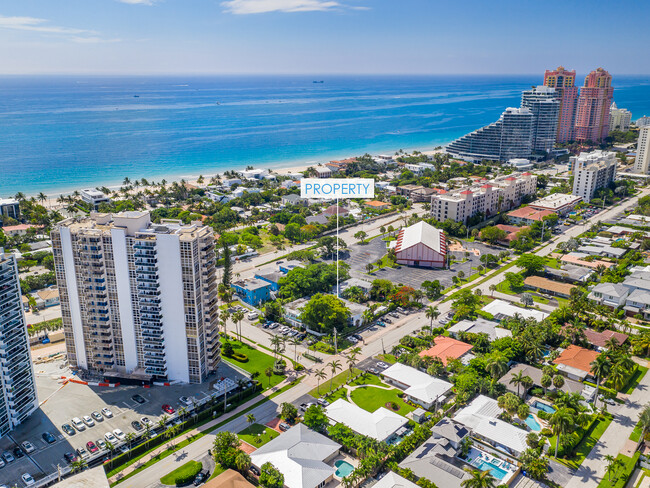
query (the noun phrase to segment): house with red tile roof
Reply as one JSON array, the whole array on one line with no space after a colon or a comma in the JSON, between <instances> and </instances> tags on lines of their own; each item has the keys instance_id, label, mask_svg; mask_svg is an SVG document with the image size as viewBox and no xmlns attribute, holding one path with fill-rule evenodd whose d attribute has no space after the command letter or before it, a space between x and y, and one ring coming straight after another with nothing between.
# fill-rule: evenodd
<instances>
[{"instance_id":1,"label":"house with red tile roof","mask_svg":"<svg viewBox=\"0 0 650 488\"><path fill-rule=\"evenodd\" d=\"M579 381L582 381L591 375L591 363L601 354L596 351L584 348L575 345L571 345L563 350L558 358L553 361L557 366L559 371L565 374L568 378Z\"/></svg>"},{"instance_id":2,"label":"house with red tile roof","mask_svg":"<svg viewBox=\"0 0 650 488\"><path fill-rule=\"evenodd\" d=\"M530 225L537 221L541 221L544 217L549 216L555 213L549 210L536 210L529 207L522 207L507 213L507 216L513 224L521 224Z\"/></svg>"},{"instance_id":3,"label":"house with red tile roof","mask_svg":"<svg viewBox=\"0 0 650 488\"><path fill-rule=\"evenodd\" d=\"M443 336L439 336L434 339L435 345L429 349L419 353L419 357L430 357L439 358L445 366L446 366L449 359L461 359L473 349L473 345L468 344L450 337Z\"/></svg>"}]
</instances>

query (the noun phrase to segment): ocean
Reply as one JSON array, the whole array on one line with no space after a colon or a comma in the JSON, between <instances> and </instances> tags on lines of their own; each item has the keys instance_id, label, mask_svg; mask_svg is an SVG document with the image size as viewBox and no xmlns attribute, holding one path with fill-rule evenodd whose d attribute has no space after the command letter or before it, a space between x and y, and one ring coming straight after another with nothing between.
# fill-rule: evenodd
<instances>
[{"instance_id":1,"label":"ocean","mask_svg":"<svg viewBox=\"0 0 650 488\"><path fill-rule=\"evenodd\" d=\"M496 120L507 106L519 106L521 91L542 81L540 76L326 76L252 77L230 76L104 77L77 76L41 77L0 77L0 198L20 192L31 195L41 192L52 195L86 187L119 185L125 177L152 180L190 178L251 166L269 168L312 164L364 153L392 153L400 149L431 149ZM634 119L650 113L650 76L614 76L615 100L619 107L631 110Z\"/></svg>"}]
</instances>

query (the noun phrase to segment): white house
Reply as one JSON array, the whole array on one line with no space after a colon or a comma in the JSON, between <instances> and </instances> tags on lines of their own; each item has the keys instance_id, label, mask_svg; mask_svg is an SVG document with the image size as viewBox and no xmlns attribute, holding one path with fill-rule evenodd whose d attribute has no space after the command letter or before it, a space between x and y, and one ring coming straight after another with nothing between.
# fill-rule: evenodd
<instances>
[{"instance_id":1,"label":"white house","mask_svg":"<svg viewBox=\"0 0 650 488\"><path fill-rule=\"evenodd\" d=\"M385 381L403 390L408 399L418 404L427 409L436 408L445 403L446 399L446 394L452 389L453 385L446 381L431 376L419 370L400 363L396 363L381 373Z\"/></svg>"},{"instance_id":2,"label":"white house","mask_svg":"<svg viewBox=\"0 0 650 488\"><path fill-rule=\"evenodd\" d=\"M629 288L622 284L612 283L600 283L593 287L588 297L590 299L600 304L609 306L615 308L622 306L630 292Z\"/></svg>"},{"instance_id":3,"label":"white house","mask_svg":"<svg viewBox=\"0 0 650 488\"><path fill-rule=\"evenodd\" d=\"M326 416L334 423L342 423L357 433L381 441L386 441L395 436L397 432L401 429L408 423L408 419L389 410L383 407L378 408L375 412L371 413L357 406L342 399L338 399L326 408Z\"/></svg>"},{"instance_id":4,"label":"white house","mask_svg":"<svg viewBox=\"0 0 650 488\"><path fill-rule=\"evenodd\" d=\"M418 488L418 486L414 483L391 471L387 472L376 484L372 485L372 488Z\"/></svg>"},{"instance_id":5,"label":"white house","mask_svg":"<svg viewBox=\"0 0 650 488\"><path fill-rule=\"evenodd\" d=\"M533 318L538 321L541 321L549 316L550 314L536 310L518 307L500 299L496 299L491 302L482 308L483 311L492 315L497 320L507 317L511 318L518 314L525 319L528 318Z\"/></svg>"},{"instance_id":6,"label":"white house","mask_svg":"<svg viewBox=\"0 0 650 488\"><path fill-rule=\"evenodd\" d=\"M461 332L477 334L486 334L491 342L499 338L512 336L512 332L510 330L500 327L494 322L479 318L475 320L462 320L447 330L452 337L456 337Z\"/></svg>"},{"instance_id":7,"label":"white house","mask_svg":"<svg viewBox=\"0 0 650 488\"><path fill-rule=\"evenodd\" d=\"M399 264L420 267L440 268L445 266L447 250L445 235L443 231L432 226L423 221L421 221L411 226L400 230L395 248L396 256L396 262Z\"/></svg>"},{"instance_id":8,"label":"white house","mask_svg":"<svg viewBox=\"0 0 650 488\"><path fill-rule=\"evenodd\" d=\"M307 428L304 424L299 423L255 451L251 455L251 464L260 469L262 465L269 462L279 469L284 474L284 485L288 488L322 488L333 479L336 469L330 464L339 454L341 446L328 438Z\"/></svg>"},{"instance_id":9,"label":"white house","mask_svg":"<svg viewBox=\"0 0 650 488\"><path fill-rule=\"evenodd\" d=\"M330 178L332 175L332 170L329 168L325 166L318 166L314 168L316 172L318 178Z\"/></svg>"},{"instance_id":10,"label":"white house","mask_svg":"<svg viewBox=\"0 0 650 488\"><path fill-rule=\"evenodd\" d=\"M82 201L92 206L93 210L97 210L99 204L104 203L109 203L110 199L102 192L96 189L93 188L89 189L85 189L81 190L80 194Z\"/></svg>"}]
</instances>

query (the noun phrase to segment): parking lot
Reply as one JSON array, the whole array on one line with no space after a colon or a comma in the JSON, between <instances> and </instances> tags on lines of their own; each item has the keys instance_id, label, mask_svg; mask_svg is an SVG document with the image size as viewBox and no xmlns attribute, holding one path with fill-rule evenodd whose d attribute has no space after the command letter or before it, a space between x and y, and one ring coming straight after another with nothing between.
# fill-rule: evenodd
<instances>
[{"instance_id":1,"label":"parking lot","mask_svg":"<svg viewBox=\"0 0 650 488\"><path fill-rule=\"evenodd\" d=\"M35 365L37 389L41 408L9 435L0 440L0 452L11 452L24 441L28 441L36 447L34 452L10 463L0 470L0 482L12 485L24 486L20 478L23 473L28 473L37 479L57 471L57 466L63 467L69 464L64 458L64 453L73 452L78 448L86 448L86 442L104 440L104 434L119 428L124 434L144 434L144 430L137 432L130 423L146 416L155 427L163 414L162 405L169 404L176 412L172 415L166 414L170 421L177 420L179 409L184 406L179 399L182 395L201 403L216 391L211 386L222 378L241 379L246 377L225 364L221 364L217 373L210 381L199 385L179 385L145 388L141 386L95 387L69 382L64 384L60 376L71 377L71 372L66 368L61 369L62 361ZM93 411L101 412L103 408L109 408L114 416L96 422L92 427L87 426L81 431L75 430L74 435L64 434L62 424L71 424L71 418L89 416ZM41 435L46 432L53 434L55 442L49 445ZM140 395L142 403L136 402L133 398L135 394Z\"/></svg>"}]
</instances>

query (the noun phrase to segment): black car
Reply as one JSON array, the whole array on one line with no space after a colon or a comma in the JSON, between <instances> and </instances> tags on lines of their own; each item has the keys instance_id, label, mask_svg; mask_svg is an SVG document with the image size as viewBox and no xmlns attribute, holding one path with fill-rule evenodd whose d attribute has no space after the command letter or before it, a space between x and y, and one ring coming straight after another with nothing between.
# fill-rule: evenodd
<instances>
[{"instance_id":1,"label":"black car","mask_svg":"<svg viewBox=\"0 0 650 488\"><path fill-rule=\"evenodd\" d=\"M62 430L67 434L71 436L74 435L75 435L76 432L74 428L68 424L63 424L62 426Z\"/></svg>"},{"instance_id":2,"label":"black car","mask_svg":"<svg viewBox=\"0 0 650 488\"><path fill-rule=\"evenodd\" d=\"M141 395L137 394L136 394L131 397L135 402L139 404L143 404L147 402L146 401Z\"/></svg>"},{"instance_id":3,"label":"black car","mask_svg":"<svg viewBox=\"0 0 650 488\"><path fill-rule=\"evenodd\" d=\"M138 421L132 421L131 424L133 428L137 431L141 431L144 430L144 426Z\"/></svg>"},{"instance_id":4,"label":"black car","mask_svg":"<svg viewBox=\"0 0 650 488\"><path fill-rule=\"evenodd\" d=\"M56 439L54 435L49 432L44 432L42 435L43 440L49 444L55 443L56 441Z\"/></svg>"},{"instance_id":5,"label":"black car","mask_svg":"<svg viewBox=\"0 0 650 488\"><path fill-rule=\"evenodd\" d=\"M25 456L25 454L21 448L19 447L17 447L13 449L13 453L14 455L17 459L21 458Z\"/></svg>"},{"instance_id":6,"label":"black car","mask_svg":"<svg viewBox=\"0 0 650 488\"><path fill-rule=\"evenodd\" d=\"M198 486L202 484L207 478L209 473L201 471L196 476L193 482L193 486Z\"/></svg>"},{"instance_id":7,"label":"black car","mask_svg":"<svg viewBox=\"0 0 650 488\"><path fill-rule=\"evenodd\" d=\"M257 476L260 476L261 473L260 473L259 469L254 466L251 466L249 469L250 472Z\"/></svg>"},{"instance_id":8,"label":"black car","mask_svg":"<svg viewBox=\"0 0 650 488\"><path fill-rule=\"evenodd\" d=\"M64 459L69 463L75 462L76 458L75 454L71 452L68 452L64 454Z\"/></svg>"}]
</instances>

